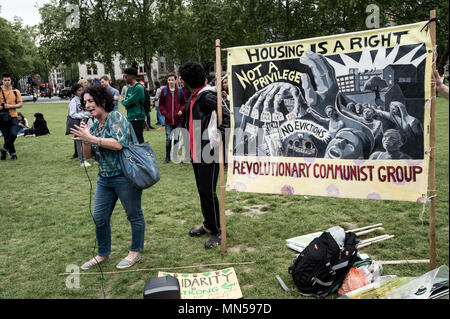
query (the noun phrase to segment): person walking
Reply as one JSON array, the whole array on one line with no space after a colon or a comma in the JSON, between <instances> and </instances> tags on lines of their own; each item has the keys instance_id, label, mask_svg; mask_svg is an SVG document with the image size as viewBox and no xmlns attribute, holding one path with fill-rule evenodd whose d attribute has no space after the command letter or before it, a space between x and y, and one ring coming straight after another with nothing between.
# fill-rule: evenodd
<instances>
[{"instance_id":1,"label":"person walking","mask_svg":"<svg viewBox=\"0 0 450 319\"><path fill-rule=\"evenodd\" d=\"M180 87L176 83L176 75L173 73L169 73L167 77L167 84L161 91L159 102L159 108L161 113L164 117L164 120L166 132L166 155L163 163L165 164L170 162L171 155L170 157L172 142L172 131L177 128L181 128L183 121L183 115L186 109L186 98ZM174 137L174 143L178 143L178 135Z\"/></svg>"},{"instance_id":2,"label":"person walking","mask_svg":"<svg viewBox=\"0 0 450 319\"><path fill-rule=\"evenodd\" d=\"M86 79L82 79L84 78L80 79L77 83L81 85L83 88L83 90L86 90L90 85L88 80Z\"/></svg>"},{"instance_id":3,"label":"person walking","mask_svg":"<svg viewBox=\"0 0 450 319\"><path fill-rule=\"evenodd\" d=\"M179 82L178 82L180 87L182 88L182 91L184 94L187 101L191 95L191 93L189 89L188 89L184 83L184 81L179 76ZM184 112L183 115L183 120L182 124L185 129L184 125L186 122L186 112Z\"/></svg>"},{"instance_id":4,"label":"person walking","mask_svg":"<svg viewBox=\"0 0 450 319\"><path fill-rule=\"evenodd\" d=\"M141 80L141 81L138 82L144 87L145 100L144 105L144 110L146 117L146 119L144 123L147 131L148 131L155 128L152 126L151 125L151 98L149 90L146 87L145 82Z\"/></svg>"},{"instance_id":5,"label":"person walking","mask_svg":"<svg viewBox=\"0 0 450 319\"><path fill-rule=\"evenodd\" d=\"M121 100L123 100L125 98L126 94L126 92L129 86L128 85L126 82L125 78L125 74L123 77L123 78L125 82L125 83L121 89Z\"/></svg>"},{"instance_id":6,"label":"person walking","mask_svg":"<svg viewBox=\"0 0 450 319\"><path fill-rule=\"evenodd\" d=\"M123 113L114 110L113 99L109 92L103 87L89 87L82 95L86 109L96 120L91 128L82 121L79 126L75 126L71 131L75 139L83 142L83 154L85 158L95 157L98 161L99 172L94 200L93 219L95 225L98 248L98 255L80 266L82 270L86 270L100 263L107 261L111 253L111 234L110 219L118 198L126 213L131 226L131 247L127 256L116 265L119 270L131 267L141 259L141 252L144 247L145 221L141 206L142 190L135 189L124 176L119 159L120 150L132 143L131 131L133 128Z\"/></svg>"},{"instance_id":7,"label":"person walking","mask_svg":"<svg viewBox=\"0 0 450 319\"><path fill-rule=\"evenodd\" d=\"M12 79L10 73L2 73L2 84L0 88L0 112L4 113L0 116L0 130L4 138L4 145L0 149L0 160L6 160L8 152L10 154L11 160L18 160L14 143L17 137L18 126L17 109L22 107L23 103L20 92L12 87Z\"/></svg>"},{"instance_id":8,"label":"person walking","mask_svg":"<svg viewBox=\"0 0 450 319\"><path fill-rule=\"evenodd\" d=\"M110 92L113 97L114 111L119 111L119 101L121 96L119 91L111 86L111 82L108 76L106 75L105 75L100 78L100 82L102 86L103 86Z\"/></svg>"},{"instance_id":9,"label":"person walking","mask_svg":"<svg viewBox=\"0 0 450 319\"><path fill-rule=\"evenodd\" d=\"M155 107L157 114L157 124L161 125L162 126L161 128L165 125L164 120L164 116L161 114L159 106L159 101L161 90L161 86L159 81L155 81L155 87L156 89L155 94L153 98L154 104L155 102Z\"/></svg>"},{"instance_id":10,"label":"person walking","mask_svg":"<svg viewBox=\"0 0 450 319\"><path fill-rule=\"evenodd\" d=\"M143 131L145 124L145 113L144 109L145 97L144 87L137 82L137 68L131 67L124 70L124 77L128 86L124 100L121 102L127 111L127 117L133 127L134 130L139 143L144 143Z\"/></svg>"}]
</instances>

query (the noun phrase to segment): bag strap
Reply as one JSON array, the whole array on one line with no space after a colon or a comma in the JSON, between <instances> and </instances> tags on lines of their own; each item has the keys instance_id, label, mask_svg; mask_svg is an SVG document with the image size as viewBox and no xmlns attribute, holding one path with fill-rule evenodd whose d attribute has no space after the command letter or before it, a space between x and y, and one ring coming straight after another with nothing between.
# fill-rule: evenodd
<instances>
[{"instance_id":1,"label":"bag strap","mask_svg":"<svg viewBox=\"0 0 450 319\"><path fill-rule=\"evenodd\" d=\"M178 93L180 104L181 102L181 95L182 91L181 87L178 87ZM166 95L167 90L165 85L163 88L164 96L165 99Z\"/></svg>"},{"instance_id":2,"label":"bag strap","mask_svg":"<svg viewBox=\"0 0 450 319\"><path fill-rule=\"evenodd\" d=\"M363 259L365 260L356 261L353 263L353 267L358 267L359 269L359 267L372 264L372 261L369 259Z\"/></svg>"},{"instance_id":3,"label":"bag strap","mask_svg":"<svg viewBox=\"0 0 450 319\"><path fill-rule=\"evenodd\" d=\"M303 293L299 291L288 288L286 284L284 282L279 275L277 275L275 276L278 281L280 285L286 292L293 293L303 296L311 297L312 296L320 297L320 296L313 294L309 294Z\"/></svg>"},{"instance_id":4,"label":"bag strap","mask_svg":"<svg viewBox=\"0 0 450 319\"><path fill-rule=\"evenodd\" d=\"M287 292L298 292L294 290L288 288L286 284L284 282L279 275L277 275L275 276L278 281L280 285L283 289L284 290Z\"/></svg>"},{"instance_id":5,"label":"bag strap","mask_svg":"<svg viewBox=\"0 0 450 319\"><path fill-rule=\"evenodd\" d=\"M6 97L5 97L3 89L0 86L0 90L1 90L4 101L4 103L7 103ZM15 102L17 105L17 90L15 89L13 89L13 92L15 96Z\"/></svg>"},{"instance_id":6,"label":"bag strap","mask_svg":"<svg viewBox=\"0 0 450 319\"><path fill-rule=\"evenodd\" d=\"M6 97L5 97L3 89L0 87L0 89L2 93L3 98L5 105L7 102ZM5 108L4 108L0 111L3 112L8 112L9 114L9 111Z\"/></svg>"},{"instance_id":7,"label":"bag strap","mask_svg":"<svg viewBox=\"0 0 450 319\"><path fill-rule=\"evenodd\" d=\"M130 123L130 127L131 139L132 137L133 144L139 144L133 127Z\"/></svg>"}]
</instances>

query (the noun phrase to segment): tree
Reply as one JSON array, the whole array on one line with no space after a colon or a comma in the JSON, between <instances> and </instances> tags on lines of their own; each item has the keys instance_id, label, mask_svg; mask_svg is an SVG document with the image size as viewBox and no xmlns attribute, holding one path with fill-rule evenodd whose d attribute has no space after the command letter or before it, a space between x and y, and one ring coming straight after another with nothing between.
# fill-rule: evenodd
<instances>
[{"instance_id":1,"label":"tree","mask_svg":"<svg viewBox=\"0 0 450 319\"><path fill-rule=\"evenodd\" d=\"M107 73L109 73L112 81L114 85L116 81L113 61L114 57L119 51L119 44L120 34L124 31L121 27L120 21L117 17L117 9L119 4L119 0L97 0L94 4L93 0L89 0L88 12L91 13L86 15L86 21L90 28L88 33L91 40L90 41L95 49L95 53L92 59L103 63L106 67Z\"/></svg>"},{"instance_id":2,"label":"tree","mask_svg":"<svg viewBox=\"0 0 450 319\"><path fill-rule=\"evenodd\" d=\"M48 69L45 60L42 55L40 55L35 41L37 32L36 28L22 25L22 20L17 18L11 23L0 17L0 43L2 43L2 48L0 51L0 71L11 73L15 81L24 76L35 74L39 74L44 77L48 75Z\"/></svg>"},{"instance_id":3,"label":"tree","mask_svg":"<svg viewBox=\"0 0 450 319\"><path fill-rule=\"evenodd\" d=\"M407 24L415 22L425 21L429 20L431 10L436 10L437 16L440 22L438 24L436 30L436 41L438 57L437 64L437 68L441 73L449 58L449 42L448 38L449 30L449 2L441 0L437 1L429 0L414 0L410 1L390 0L380 0L380 6L384 14L389 17L390 20L397 24Z\"/></svg>"},{"instance_id":4,"label":"tree","mask_svg":"<svg viewBox=\"0 0 450 319\"><path fill-rule=\"evenodd\" d=\"M117 11L116 11L118 0L75 0L71 1L67 0L53 0L39 9L41 14L42 22L39 26L41 36L40 40L42 51L54 67L61 64L70 65L73 63L91 61L97 61L105 65L107 71L111 76L113 83L115 82L115 74L113 64L113 60L118 51L120 26L116 17ZM76 4L76 10L78 21L76 25L70 24L68 20L71 13L67 10Z\"/></svg>"},{"instance_id":5,"label":"tree","mask_svg":"<svg viewBox=\"0 0 450 319\"><path fill-rule=\"evenodd\" d=\"M153 89L153 84L151 68L153 58L160 46L161 40L161 33L157 23L156 18L158 7L158 1L154 0L122 0L117 3L118 7L117 19L126 27L122 28L119 35L121 44L117 51L130 62L137 61L143 62L145 70L149 79L150 89Z\"/></svg>"},{"instance_id":6,"label":"tree","mask_svg":"<svg viewBox=\"0 0 450 319\"><path fill-rule=\"evenodd\" d=\"M69 13L66 10L68 2L53 0L39 8L42 22L39 24L39 28L40 38L39 36L40 49L42 53L53 67L59 66L60 64L69 65L73 63L82 62L91 59L94 55L94 48L88 36L88 29L85 22L81 21L81 17L85 17L83 8L80 9L80 21L79 26L68 25L67 21Z\"/></svg>"},{"instance_id":7,"label":"tree","mask_svg":"<svg viewBox=\"0 0 450 319\"><path fill-rule=\"evenodd\" d=\"M215 40L220 38L222 47L228 47L294 40L366 30L367 2L362 0L301 0L104 0L53 0L41 8L43 22L40 27L42 38L40 42L46 57L55 65L91 61L98 61L105 64L113 79L112 58L119 53L130 63L134 61L143 62L151 84L152 80L151 66L153 57L158 53L163 53L169 65L182 63L188 60L199 61L208 72L214 70L215 54ZM374 2L380 7L380 26L385 27L393 24L407 24L420 21L428 20L429 10L436 9L441 22L437 30L437 41L439 57L438 66L441 71L448 58L448 2L443 0L436 1L426 0L379 0ZM65 10L70 3L76 3L80 16L79 26L75 28L65 27L68 14Z\"/></svg>"}]
</instances>

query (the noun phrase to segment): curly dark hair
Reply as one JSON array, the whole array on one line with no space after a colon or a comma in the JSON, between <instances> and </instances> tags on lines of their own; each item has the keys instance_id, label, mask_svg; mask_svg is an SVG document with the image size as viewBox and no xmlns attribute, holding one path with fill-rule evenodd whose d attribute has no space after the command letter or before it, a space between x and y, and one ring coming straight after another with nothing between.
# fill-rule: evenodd
<instances>
[{"instance_id":1,"label":"curly dark hair","mask_svg":"<svg viewBox=\"0 0 450 319\"><path fill-rule=\"evenodd\" d=\"M110 112L114 109L113 98L112 94L105 87L101 86L91 86L84 91L82 95L81 100L84 101L84 96L86 93L92 96L97 106L104 108L106 112Z\"/></svg>"},{"instance_id":2,"label":"curly dark hair","mask_svg":"<svg viewBox=\"0 0 450 319\"><path fill-rule=\"evenodd\" d=\"M82 85L77 83L73 84L75 85L72 85L71 89L71 93L74 95L76 95L76 93L78 90L78 89L82 87Z\"/></svg>"},{"instance_id":3,"label":"curly dark hair","mask_svg":"<svg viewBox=\"0 0 450 319\"><path fill-rule=\"evenodd\" d=\"M206 72L200 64L195 62L190 61L183 64L179 69L179 73L181 78L184 82L186 84L191 88L199 88L204 86L206 79Z\"/></svg>"}]
</instances>

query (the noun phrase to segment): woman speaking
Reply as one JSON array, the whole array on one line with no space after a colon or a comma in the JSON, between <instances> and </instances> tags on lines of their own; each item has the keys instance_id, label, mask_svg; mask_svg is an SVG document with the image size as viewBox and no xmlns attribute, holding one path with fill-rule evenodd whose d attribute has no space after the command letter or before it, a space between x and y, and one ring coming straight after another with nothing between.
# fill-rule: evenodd
<instances>
[{"instance_id":1,"label":"woman speaking","mask_svg":"<svg viewBox=\"0 0 450 319\"><path fill-rule=\"evenodd\" d=\"M104 87L89 87L82 95L86 109L96 120L92 127L81 121L80 126L76 126L70 131L75 135L74 139L83 141L83 156L88 159L94 156L98 163L99 173L94 200L93 219L95 224L98 247L98 255L81 266L84 271L93 266L108 260L111 252L111 234L110 219L116 203L120 199L131 225L131 231L132 235L131 246L128 256L119 262L116 267L122 269L130 267L140 260L144 242L145 222L141 206L142 191L135 188L129 183L123 174L119 159L119 153L121 149L131 143L131 125L124 115L118 111L113 111L113 98Z\"/></svg>"}]
</instances>

